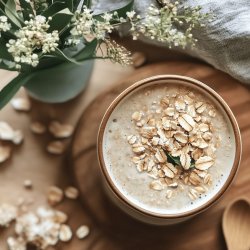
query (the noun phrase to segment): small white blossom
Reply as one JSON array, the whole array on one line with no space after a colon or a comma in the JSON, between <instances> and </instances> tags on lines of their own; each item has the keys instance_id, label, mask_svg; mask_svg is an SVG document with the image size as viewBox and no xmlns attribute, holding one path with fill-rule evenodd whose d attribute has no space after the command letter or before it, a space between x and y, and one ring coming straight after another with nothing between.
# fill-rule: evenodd
<instances>
[{"instance_id":1,"label":"small white blossom","mask_svg":"<svg viewBox=\"0 0 250 250\"><path fill-rule=\"evenodd\" d=\"M126 12L127 17L130 19L134 18L134 17L136 14L137 13L133 10L134 11Z\"/></svg>"},{"instance_id":2,"label":"small white blossom","mask_svg":"<svg viewBox=\"0 0 250 250\"><path fill-rule=\"evenodd\" d=\"M179 14L179 2L177 1L173 3L168 0L162 0L163 7L159 9L152 4L148 9L145 18L141 19L138 15L136 16L134 11L127 12L128 21L129 19L131 26L130 32L131 31L134 40L136 40L139 36L141 34L153 40L156 40L167 44L171 49L171 46L180 46L185 47L187 44L194 45L196 41L193 37L192 30L195 26L202 25L202 20L206 19L210 14L202 14L200 11L201 7L189 8L184 8L183 13ZM177 31L176 27L184 25L185 22L186 28Z\"/></svg>"},{"instance_id":3,"label":"small white blossom","mask_svg":"<svg viewBox=\"0 0 250 250\"><path fill-rule=\"evenodd\" d=\"M106 13L102 16L105 21L106 22L110 22L112 20L113 16L113 14L107 13Z\"/></svg>"},{"instance_id":4,"label":"small white blossom","mask_svg":"<svg viewBox=\"0 0 250 250\"><path fill-rule=\"evenodd\" d=\"M6 16L0 16L0 33L1 31L5 32L9 30L10 30L11 26L8 22L8 20Z\"/></svg>"},{"instance_id":5,"label":"small white blossom","mask_svg":"<svg viewBox=\"0 0 250 250\"><path fill-rule=\"evenodd\" d=\"M72 40L79 40L79 37L83 37L87 40L88 37L97 38L98 40L102 40L106 39L107 34L111 33L114 29L114 25L112 25L112 21L116 20L117 21L124 22L124 20L119 18L117 13L109 14L111 13L105 13L101 16L103 20L97 20L93 15L91 11L91 10L86 7L85 7L82 12L76 12L73 21L73 27L71 30Z\"/></svg>"},{"instance_id":6,"label":"small white blossom","mask_svg":"<svg viewBox=\"0 0 250 250\"><path fill-rule=\"evenodd\" d=\"M124 64L131 64L131 54L123 47L114 42L109 40L109 35L115 28L116 24L129 22L131 26L130 31L135 41L141 34L151 39L157 40L166 44L170 47L173 46L180 46L184 47L188 44L194 45L197 40L193 37L192 32L193 28L198 25L203 26L202 20L206 19L209 15L200 13L201 7L192 8L184 7L181 12L179 6L179 1L161 0L162 9L152 5L148 7L145 18L138 15L134 10L126 12L126 18L120 17L118 12L104 13L97 18L94 14L92 10L84 6L82 11L76 11L68 27L73 27L70 31L70 36L62 38L60 42L59 32L55 30L49 32L50 27L49 22L53 17L46 17L38 14L47 9L49 5L47 0L24 0L29 4L31 1L36 17L30 14L28 20L24 20L24 26L15 32L16 39L10 39L6 45L8 51L13 57L13 61L17 69L20 69L22 64L26 64L35 67L37 66L42 55L52 53L61 45L61 49L67 47L72 47L80 43L90 42L95 38L98 42L97 50L102 42L106 44L106 53L105 58L109 57L112 61ZM0 16L0 35L12 28L6 16Z\"/></svg>"},{"instance_id":7,"label":"small white blossom","mask_svg":"<svg viewBox=\"0 0 250 250\"><path fill-rule=\"evenodd\" d=\"M54 31L51 33L46 32L50 27L44 16L39 15L29 21L25 21L25 26L23 27L15 33L17 39L10 39L6 45L8 48L8 52L11 53L16 63L16 67L20 69L20 63L25 64L32 65L30 66L36 67L39 62L39 58L38 54L33 51L38 50L36 49L41 49L43 54L45 54L55 50L56 47L58 47L59 37L58 31Z\"/></svg>"},{"instance_id":8,"label":"small white blossom","mask_svg":"<svg viewBox=\"0 0 250 250\"><path fill-rule=\"evenodd\" d=\"M44 38L43 42L42 51L44 53L48 53L52 51L55 51L55 48L58 47L58 42L59 38L58 31L54 31L51 33L47 33L47 34Z\"/></svg>"},{"instance_id":9,"label":"small white blossom","mask_svg":"<svg viewBox=\"0 0 250 250\"><path fill-rule=\"evenodd\" d=\"M36 17L35 15L35 22L36 20L37 24L41 24L41 25L46 23L46 17L45 17L41 15L37 15Z\"/></svg>"}]
</instances>

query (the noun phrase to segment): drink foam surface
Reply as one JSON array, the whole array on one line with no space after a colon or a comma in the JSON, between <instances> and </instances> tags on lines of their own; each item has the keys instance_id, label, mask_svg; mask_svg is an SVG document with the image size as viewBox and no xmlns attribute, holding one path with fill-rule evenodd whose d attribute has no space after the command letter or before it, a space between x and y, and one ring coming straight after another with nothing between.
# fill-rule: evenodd
<instances>
[{"instance_id":1,"label":"drink foam surface","mask_svg":"<svg viewBox=\"0 0 250 250\"><path fill-rule=\"evenodd\" d=\"M104 132L103 147L104 161L108 172L114 184L123 196L133 204L142 208L147 211L162 214L176 214L186 212L201 206L217 194L225 183L231 171L235 155L235 140L232 126L224 110L216 100L211 97L206 95L201 89L191 89L177 83L167 84L162 83L148 86L143 86L126 96L115 108L109 118ZM167 95L183 95L191 91L195 94L195 102L201 101L213 105L216 109L217 117L210 119L214 129L214 135L219 136L221 142L216 152L215 164L207 171L212 175L213 181L207 192L194 201L190 200L188 193L189 186L184 186L184 190L178 189L174 189L174 195L169 199L166 198L166 189L159 191L153 190L148 186L153 179L148 176L147 172L139 173L131 159L133 155L131 147L127 141L127 136L133 134L138 134L136 127L131 119L131 115L136 111L141 110L144 112L150 112L154 107L155 102L159 103L160 99Z\"/></svg>"}]
</instances>

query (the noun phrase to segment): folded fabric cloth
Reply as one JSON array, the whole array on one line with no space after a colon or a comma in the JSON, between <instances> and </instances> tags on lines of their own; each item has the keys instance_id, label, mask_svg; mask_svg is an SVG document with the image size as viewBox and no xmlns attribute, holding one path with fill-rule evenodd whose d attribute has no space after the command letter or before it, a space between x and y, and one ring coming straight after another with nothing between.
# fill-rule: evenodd
<instances>
[{"instance_id":1,"label":"folded fabric cloth","mask_svg":"<svg viewBox=\"0 0 250 250\"><path fill-rule=\"evenodd\" d=\"M203 60L214 66L214 67L227 73L242 82L250 84L250 18L250 0L240 0L236 1L232 0L203 0L201 1L187 0L182 3L188 6L194 6L201 5L203 12L211 12L215 17L212 21L207 23L205 27L198 28L193 31L193 36L199 40L193 49L186 47L186 49L178 48L178 50ZM120 7L126 3L126 0L121 1L111 0L96 0L95 3L96 8L103 11L113 9ZM141 1L139 0L135 0L135 8L142 16L151 3L156 3L156 1L148 0ZM148 42L152 42L152 40L142 39ZM159 45L159 43L153 42Z\"/></svg>"}]
</instances>

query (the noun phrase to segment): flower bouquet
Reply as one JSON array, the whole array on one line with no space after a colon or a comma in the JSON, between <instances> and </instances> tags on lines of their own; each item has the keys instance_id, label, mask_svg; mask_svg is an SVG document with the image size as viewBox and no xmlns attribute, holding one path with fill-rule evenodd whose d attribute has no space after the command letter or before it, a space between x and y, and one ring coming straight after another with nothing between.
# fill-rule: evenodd
<instances>
[{"instance_id":1,"label":"flower bouquet","mask_svg":"<svg viewBox=\"0 0 250 250\"><path fill-rule=\"evenodd\" d=\"M12 71L17 71L20 73L0 91L0 109L8 102L21 86L25 86L38 72L43 73L47 69L55 67L64 63L68 63L80 66L86 64L87 60L95 59L99 58L104 59L108 59L123 65L131 64L130 52L111 39L109 35L112 31L120 25L129 24L129 30L135 40L141 35L166 43L168 47L175 46L180 46L184 47L189 44L193 46L196 41L192 34L192 29L198 25L203 25L202 21L208 17L208 14L203 14L199 6L194 8L184 7L179 8L179 2L160 1L158 6L150 5L143 18L133 10L134 1L128 1L127 5L115 10L103 13L95 13L89 0L0 0L0 68ZM97 51L102 52L97 55Z\"/></svg>"}]
</instances>

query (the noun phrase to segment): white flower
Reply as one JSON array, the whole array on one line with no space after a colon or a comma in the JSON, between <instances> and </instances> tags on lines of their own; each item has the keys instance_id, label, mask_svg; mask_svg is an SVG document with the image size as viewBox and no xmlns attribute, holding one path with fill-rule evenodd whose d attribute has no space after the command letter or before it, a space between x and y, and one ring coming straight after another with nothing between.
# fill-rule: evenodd
<instances>
[{"instance_id":1,"label":"white flower","mask_svg":"<svg viewBox=\"0 0 250 250\"><path fill-rule=\"evenodd\" d=\"M20 63L30 65L34 67L38 65L39 61L39 57L37 53L34 53L35 50L41 49L43 54L45 54L55 50L56 47L58 47L59 37L58 31L54 31L51 33L46 32L50 27L44 16L38 15L33 19L28 20L30 21L25 21L25 26L23 27L15 33L17 39L10 39L6 45L9 53L11 53L16 63L16 67L20 69Z\"/></svg>"},{"instance_id":2,"label":"white flower","mask_svg":"<svg viewBox=\"0 0 250 250\"><path fill-rule=\"evenodd\" d=\"M113 18L113 14L107 13L106 13L102 16L103 18L106 22L111 22L109 21Z\"/></svg>"},{"instance_id":3,"label":"white flower","mask_svg":"<svg viewBox=\"0 0 250 250\"><path fill-rule=\"evenodd\" d=\"M135 11L127 12L127 16L130 22L131 26L130 30L134 39L138 38L140 34L142 34L147 37L165 43L170 47L173 45L185 47L187 44L194 45L197 40L193 36L191 32L194 27L198 25L202 25L202 21L209 17L209 14L204 14L200 13L200 7L190 8L184 8L183 13L179 14L179 1L173 2L167 0L162 0L163 7L159 9L152 4L148 9L146 15L142 21L139 16L135 16ZM183 27L184 22L186 27L181 30L182 31L177 31L176 27L180 26Z\"/></svg>"},{"instance_id":4,"label":"white flower","mask_svg":"<svg viewBox=\"0 0 250 250\"><path fill-rule=\"evenodd\" d=\"M126 12L126 14L129 19L133 19L136 14L137 13L133 10L134 11Z\"/></svg>"},{"instance_id":5,"label":"white flower","mask_svg":"<svg viewBox=\"0 0 250 250\"><path fill-rule=\"evenodd\" d=\"M0 33L1 31L5 32L9 30L10 30L11 26L8 22L8 20L6 16L0 16Z\"/></svg>"},{"instance_id":6,"label":"white flower","mask_svg":"<svg viewBox=\"0 0 250 250\"><path fill-rule=\"evenodd\" d=\"M55 51L55 49L58 45L59 38L58 31L54 31L51 33L47 33L43 41L42 52L44 53L48 53L52 51Z\"/></svg>"},{"instance_id":7,"label":"white flower","mask_svg":"<svg viewBox=\"0 0 250 250\"><path fill-rule=\"evenodd\" d=\"M81 13L80 12L76 12L73 21L73 27L71 30L72 40L79 40L79 37L84 37L82 38L91 37L96 38L100 40L104 40L105 39L107 34L112 32L113 28L115 27L111 24L111 20L116 19L120 20L119 19L116 15L118 14L117 13L109 14L111 13L106 13L102 15L103 20L101 21L98 20L94 18L92 13L89 9L85 7Z\"/></svg>"},{"instance_id":8,"label":"white flower","mask_svg":"<svg viewBox=\"0 0 250 250\"><path fill-rule=\"evenodd\" d=\"M39 15L38 14L35 18L35 21L42 24L46 23L46 17Z\"/></svg>"},{"instance_id":9,"label":"white flower","mask_svg":"<svg viewBox=\"0 0 250 250\"><path fill-rule=\"evenodd\" d=\"M7 21L8 20L6 16L0 16L0 22L6 23Z\"/></svg>"}]
</instances>

